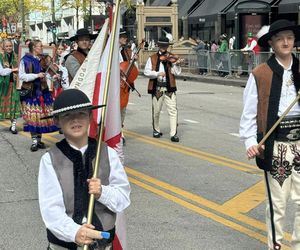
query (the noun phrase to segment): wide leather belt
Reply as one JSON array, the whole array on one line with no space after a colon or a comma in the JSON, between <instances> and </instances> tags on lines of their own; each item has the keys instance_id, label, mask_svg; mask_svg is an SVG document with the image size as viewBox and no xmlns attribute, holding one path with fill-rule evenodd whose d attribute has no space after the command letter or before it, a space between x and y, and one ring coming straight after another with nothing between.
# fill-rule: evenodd
<instances>
[{"instance_id":1,"label":"wide leather belt","mask_svg":"<svg viewBox=\"0 0 300 250\"><path fill-rule=\"evenodd\" d=\"M280 141L293 141L300 140L300 116L290 116L292 117L287 117L282 120L276 129L275 134L275 140Z\"/></svg>"}]
</instances>

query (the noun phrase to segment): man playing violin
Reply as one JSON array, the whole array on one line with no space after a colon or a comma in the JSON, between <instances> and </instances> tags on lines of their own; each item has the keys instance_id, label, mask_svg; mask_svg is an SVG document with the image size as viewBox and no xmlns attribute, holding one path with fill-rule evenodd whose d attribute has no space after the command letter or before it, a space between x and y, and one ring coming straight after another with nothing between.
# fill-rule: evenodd
<instances>
[{"instance_id":1,"label":"man playing violin","mask_svg":"<svg viewBox=\"0 0 300 250\"><path fill-rule=\"evenodd\" d=\"M177 113L178 115L177 107L176 92L177 88L176 85L175 76L181 74L181 69L180 64L183 60L170 53L167 51L170 44L169 39L165 37L161 37L157 43L159 47L159 51L155 54L151 55L147 61L144 72L145 75L150 78L148 86L148 93L152 95L152 113L153 135L154 138L160 138L162 135L159 124L160 113L164 102L167 107L168 112L170 120L170 138L172 142L179 142L179 138L177 135Z\"/></svg>"}]
</instances>

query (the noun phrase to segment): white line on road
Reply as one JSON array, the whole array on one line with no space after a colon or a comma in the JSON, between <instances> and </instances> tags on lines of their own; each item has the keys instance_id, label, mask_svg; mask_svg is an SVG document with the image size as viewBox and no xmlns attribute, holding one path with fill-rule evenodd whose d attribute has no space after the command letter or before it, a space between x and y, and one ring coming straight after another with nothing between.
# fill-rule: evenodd
<instances>
[{"instance_id":1,"label":"white line on road","mask_svg":"<svg viewBox=\"0 0 300 250\"><path fill-rule=\"evenodd\" d=\"M196 124L200 123L197 121L188 119L184 119L184 121Z\"/></svg>"},{"instance_id":2,"label":"white line on road","mask_svg":"<svg viewBox=\"0 0 300 250\"><path fill-rule=\"evenodd\" d=\"M231 133L229 134L236 137L240 137L238 133Z\"/></svg>"}]
</instances>

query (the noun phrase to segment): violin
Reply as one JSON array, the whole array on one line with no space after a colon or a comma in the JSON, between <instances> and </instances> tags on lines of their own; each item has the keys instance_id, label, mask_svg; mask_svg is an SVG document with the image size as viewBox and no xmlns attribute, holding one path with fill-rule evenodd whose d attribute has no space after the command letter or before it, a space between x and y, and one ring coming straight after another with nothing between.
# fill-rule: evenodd
<instances>
[{"instance_id":1,"label":"violin","mask_svg":"<svg viewBox=\"0 0 300 250\"><path fill-rule=\"evenodd\" d=\"M179 57L178 55L172 54L169 53L169 54L160 55L159 59L161 59L159 60L165 62L167 61L173 64L178 64L184 61L184 59Z\"/></svg>"},{"instance_id":2,"label":"violin","mask_svg":"<svg viewBox=\"0 0 300 250\"><path fill-rule=\"evenodd\" d=\"M55 64L54 64L50 55L42 55L40 61L41 66L45 73L47 73L51 76L59 75L61 76L62 71L59 71L59 67Z\"/></svg>"}]
</instances>

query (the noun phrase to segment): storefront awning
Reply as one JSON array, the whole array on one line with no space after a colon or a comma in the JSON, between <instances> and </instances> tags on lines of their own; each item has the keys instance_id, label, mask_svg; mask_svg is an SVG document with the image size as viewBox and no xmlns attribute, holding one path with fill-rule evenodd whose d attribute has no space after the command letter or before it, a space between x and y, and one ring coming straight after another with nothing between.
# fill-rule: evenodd
<instances>
[{"instance_id":1,"label":"storefront awning","mask_svg":"<svg viewBox=\"0 0 300 250\"><path fill-rule=\"evenodd\" d=\"M279 3L278 8L278 12L281 13L298 13L300 10L300 1L298 0L283 0Z\"/></svg>"},{"instance_id":2,"label":"storefront awning","mask_svg":"<svg viewBox=\"0 0 300 250\"><path fill-rule=\"evenodd\" d=\"M153 6L168 6L171 1L169 0L156 0L150 5Z\"/></svg>"},{"instance_id":3,"label":"storefront awning","mask_svg":"<svg viewBox=\"0 0 300 250\"><path fill-rule=\"evenodd\" d=\"M228 20L232 20L235 18L236 10L236 6L239 5L239 7L238 7L240 11L248 12L248 11L252 13L255 12L265 12L267 7L267 5L270 9L270 4L275 0L270 0L258 1L254 1L248 0L250 1L238 2L230 7L226 12L226 19Z\"/></svg>"},{"instance_id":4,"label":"storefront awning","mask_svg":"<svg viewBox=\"0 0 300 250\"><path fill-rule=\"evenodd\" d=\"M188 16L186 15L190 12L189 11L197 1L198 0L178 0L178 17L181 18L184 16Z\"/></svg>"},{"instance_id":5,"label":"storefront awning","mask_svg":"<svg viewBox=\"0 0 300 250\"><path fill-rule=\"evenodd\" d=\"M227 7L225 6L227 6L233 2L235 0L216 0L212 2L211 0L205 0L202 4L198 6L198 8L189 15L189 18L194 21L197 20L199 21L199 18L203 18L208 17L214 15L218 15L216 14L223 12L221 11Z\"/></svg>"}]
</instances>

